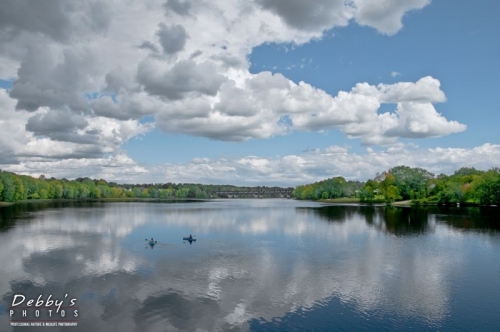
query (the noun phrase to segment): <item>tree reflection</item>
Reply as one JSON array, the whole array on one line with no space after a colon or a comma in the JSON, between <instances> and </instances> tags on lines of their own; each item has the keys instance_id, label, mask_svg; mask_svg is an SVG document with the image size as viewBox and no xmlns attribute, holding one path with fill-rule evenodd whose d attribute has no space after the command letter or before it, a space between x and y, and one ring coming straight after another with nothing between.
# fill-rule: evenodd
<instances>
[{"instance_id":1,"label":"tree reflection","mask_svg":"<svg viewBox=\"0 0 500 332\"><path fill-rule=\"evenodd\" d=\"M317 216L329 223L343 223L354 218L363 218L369 226L385 232L399 236L411 236L434 232L437 222L442 222L456 229L482 231L487 232L500 230L500 220L498 216L498 208L492 207L442 207L438 206L420 207L369 206L342 206L326 206L318 208L297 208L298 210L311 211Z\"/></svg>"},{"instance_id":2,"label":"tree reflection","mask_svg":"<svg viewBox=\"0 0 500 332\"><path fill-rule=\"evenodd\" d=\"M4 232L13 227L17 220L30 220L34 218L34 213L40 211L51 209L57 209L70 207L71 208L86 208L95 206L103 203L88 201L59 201L56 200L52 201L28 202L20 202L10 205L0 207L0 232Z\"/></svg>"},{"instance_id":3,"label":"tree reflection","mask_svg":"<svg viewBox=\"0 0 500 332\"><path fill-rule=\"evenodd\" d=\"M400 236L415 235L423 234L434 231L435 227L434 223L429 223L429 214L425 209L417 208L406 208L387 206L383 208L382 216L384 221L383 230L389 233ZM379 225L375 225L376 228Z\"/></svg>"},{"instance_id":4,"label":"tree reflection","mask_svg":"<svg viewBox=\"0 0 500 332\"><path fill-rule=\"evenodd\" d=\"M366 223L369 225L373 225L375 220L377 216L377 209L373 206L360 206L359 209L359 213L366 219Z\"/></svg>"},{"instance_id":5,"label":"tree reflection","mask_svg":"<svg viewBox=\"0 0 500 332\"><path fill-rule=\"evenodd\" d=\"M360 218L365 220L366 224L383 232L387 232L399 236L416 235L434 231L435 222L429 222L429 213L426 209L418 208L405 208L389 206L325 206L320 208L308 208L307 210L313 211L315 215L330 223L342 223L355 218Z\"/></svg>"},{"instance_id":6,"label":"tree reflection","mask_svg":"<svg viewBox=\"0 0 500 332\"><path fill-rule=\"evenodd\" d=\"M500 231L500 215L498 207L435 207L430 209L430 212L435 213L439 222L443 222L456 229L467 231L492 232L496 232Z\"/></svg>"},{"instance_id":7,"label":"tree reflection","mask_svg":"<svg viewBox=\"0 0 500 332\"><path fill-rule=\"evenodd\" d=\"M325 206L320 208L312 207L297 207L296 209L297 213L302 212L302 214L306 214L311 212L315 215L319 216L321 219L325 220L330 223L343 223L347 220L352 219L355 215L359 213L359 206Z\"/></svg>"}]
</instances>

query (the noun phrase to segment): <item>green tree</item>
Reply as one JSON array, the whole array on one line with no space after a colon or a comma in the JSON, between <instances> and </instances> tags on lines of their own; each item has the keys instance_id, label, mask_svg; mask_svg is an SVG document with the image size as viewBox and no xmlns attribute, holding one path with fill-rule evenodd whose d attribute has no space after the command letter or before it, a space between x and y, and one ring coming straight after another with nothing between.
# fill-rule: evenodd
<instances>
[{"instance_id":1,"label":"green tree","mask_svg":"<svg viewBox=\"0 0 500 332\"><path fill-rule=\"evenodd\" d=\"M368 202L373 200L375 196L375 194L373 188L370 186L364 186L359 192L359 197L362 202Z\"/></svg>"},{"instance_id":2,"label":"green tree","mask_svg":"<svg viewBox=\"0 0 500 332\"><path fill-rule=\"evenodd\" d=\"M0 179L2 180L4 188L2 194L2 200L9 202L14 202L25 198L25 193L23 183L19 176L13 173L5 172L1 171L0 174Z\"/></svg>"},{"instance_id":3,"label":"green tree","mask_svg":"<svg viewBox=\"0 0 500 332\"><path fill-rule=\"evenodd\" d=\"M413 168L406 166L399 166L392 168L388 171L394 178L394 183L390 183L397 186L402 199L411 199L411 190L413 190L415 197L425 197L427 194L427 183L430 179L434 178L434 174L424 169L420 168Z\"/></svg>"},{"instance_id":4,"label":"green tree","mask_svg":"<svg viewBox=\"0 0 500 332\"><path fill-rule=\"evenodd\" d=\"M75 193L75 189L73 183L69 182L65 182L63 188L63 195L62 197L66 199L74 199L76 198Z\"/></svg>"},{"instance_id":5,"label":"green tree","mask_svg":"<svg viewBox=\"0 0 500 332\"><path fill-rule=\"evenodd\" d=\"M77 199L84 199L89 198L90 194L90 189L84 184L79 184L77 190L75 194Z\"/></svg>"},{"instance_id":6,"label":"green tree","mask_svg":"<svg viewBox=\"0 0 500 332\"><path fill-rule=\"evenodd\" d=\"M141 189L139 187L135 187L132 189L133 197L137 198L141 197L142 193Z\"/></svg>"},{"instance_id":7,"label":"green tree","mask_svg":"<svg viewBox=\"0 0 500 332\"><path fill-rule=\"evenodd\" d=\"M150 188L149 191L149 197L152 198L159 198L160 194L160 192L158 188L154 187L155 188Z\"/></svg>"},{"instance_id":8,"label":"green tree","mask_svg":"<svg viewBox=\"0 0 500 332\"><path fill-rule=\"evenodd\" d=\"M20 178L23 184L24 190L24 195L25 193L27 199L38 199L39 197L39 188L40 190L38 183L34 178L27 176L21 176Z\"/></svg>"},{"instance_id":9,"label":"green tree","mask_svg":"<svg viewBox=\"0 0 500 332\"><path fill-rule=\"evenodd\" d=\"M113 196L113 194L110 187L106 184L98 184L97 187L99 189L100 195L103 198L112 198ZM100 180L99 183L102 183L102 180Z\"/></svg>"},{"instance_id":10,"label":"green tree","mask_svg":"<svg viewBox=\"0 0 500 332\"><path fill-rule=\"evenodd\" d=\"M500 206L500 173L494 171L490 171L486 173L480 184L478 185L476 195L478 199L481 204L490 205L495 204Z\"/></svg>"},{"instance_id":11,"label":"green tree","mask_svg":"<svg viewBox=\"0 0 500 332\"><path fill-rule=\"evenodd\" d=\"M442 204L453 204L460 203L465 201L464 196L462 189L462 185L458 182L449 180L446 184L445 188L437 194L438 202Z\"/></svg>"},{"instance_id":12,"label":"green tree","mask_svg":"<svg viewBox=\"0 0 500 332\"><path fill-rule=\"evenodd\" d=\"M111 194L113 198L121 198L126 197L124 190L122 188L114 187L112 188L111 189Z\"/></svg>"},{"instance_id":13,"label":"green tree","mask_svg":"<svg viewBox=\"0 0 500 332\"><path fill-rule=\"evenodd\" d=\"M36 180L38 189L38 192L41 199L52 199L54 198L53 193L51 196L50 184L48 183L44 180Z\"/></svg>"},{"instance_id":14,"label":"green tree","mask_svg":"<svg viewBox=\"0 0 500 332\"><path fill-rule=\"evenodd\" d=\"M61 183L52 181L54 182L51 182L51 186L53 187L54 193L54 198L59 199L63 197L63 186Z\"/></svg>"},{"instance_id":15,"label":"green tree","mask_svg":"<svg viewBox=\"0 0 500 332\"><path fill-rule=\"evenodd\" d=\"M93 186L90 190L90 197L97 199L101 198L101 192L98 186Z\"/></svg>"},{"instance_id":16,"label":"green tree","mask_svg":"<svg viewBox=\"0 0 500 332\"><path fill-rule=\"evenodd\" d=\"M189 193L189 188L180 188L180 189L176 191L176 196L179 198L187 198Z\"/></svg>"},{"instance_id":17,"label":"green tree","mask_svg":"<svg viewBox=\"0 0 500 332\"><path fill-rule=\"evenodd\" d=\"M293 197L299 199L303 199L316 200L324 197L324 193L327 192L328 198L332 198L349 197L355 195L356 191L360 189L364 185L360 182L356 181L347 181L342 177L335 177L329 179L302 186L298 186L294 189L292 193Z\"/></svg>"},{"instance_id":18,"label":"green tree","mask_svg":"<svg viewBox=\"0 0 500 332\"><path fill-rule=\"evenodd\" d=\"M394 185L390 185L386 188L385 192L385 196L386 202L393 202L399 199L401 199L401 197L399 193L399 189Z\"/></svg>"}]
</instances>

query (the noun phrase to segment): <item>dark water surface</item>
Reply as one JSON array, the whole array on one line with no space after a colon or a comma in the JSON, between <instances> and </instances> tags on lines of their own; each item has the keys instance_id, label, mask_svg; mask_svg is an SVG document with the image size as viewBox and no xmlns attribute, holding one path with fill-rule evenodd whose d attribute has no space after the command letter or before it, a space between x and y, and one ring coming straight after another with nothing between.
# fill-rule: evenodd
<instances>
[{"instance_id":1,"label":"dark water surface","mask_svg":"<svg viewBox=\"0 0 500 332\"><path fill-rule=\"evenodd\" d=\"M500 331L500 220L498 208L399 208L364 206L331 206L291 200L222 200L204 202L178 203L115 202L111 203L34 203L0 207L0 331L24 330L101 331L353 331L429 330L452 331ZM77 327L38 328L12 327L10 321L25 319L17 306L13 318L8 316L16 293L36 300L39 295L61 299L67 294L66 307L70 298L76 298L78 308ZM181 237L191 234L196 235L197 242L184 242ZM159 242L152 248L144 239L152 237ZM64 319L56 315L48 319L45 308L45 320ZM64 308L70 317L75 308ZM33 315L34 309L30 306L28 315Z\"/></svg>"}]
</instances>

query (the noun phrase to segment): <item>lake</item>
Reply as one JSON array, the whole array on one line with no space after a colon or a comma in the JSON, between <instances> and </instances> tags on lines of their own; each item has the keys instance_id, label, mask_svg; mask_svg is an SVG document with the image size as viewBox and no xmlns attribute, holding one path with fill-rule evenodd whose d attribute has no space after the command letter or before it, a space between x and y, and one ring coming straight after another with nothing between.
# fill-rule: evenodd
<instances>
[{"instance_id":1,"label":"lake","mask_svg":"<svg viewBox=\"0 0 500 332\"><path fill-rule=\"evenodd\" d=\"M29 330L12 325L24 321L35 324L49 324L53 321L76 323L76 327L55 327L38 330L89 331L388 331L396 330L500 331L500 224L498 208L410 208L375 206L335 206L311 202L280 199L243 199L169 203L135 202L64 202L19 204L0 208L0 331ZM61 310L49 317L48 308L42 308L40 317L35 317L35 307L27 305L29 299L45 301L49 295L62 301ZM25 302L13 305L14 295L24 295ZM196 242L183 241L182 236L195 235ZM157 242L153 247L146 243L152 236ZM71 306L70 299L76 299L76 305ZM27 310L27 317L22 317L22 310Z\"/></svg>"}]
</instances>

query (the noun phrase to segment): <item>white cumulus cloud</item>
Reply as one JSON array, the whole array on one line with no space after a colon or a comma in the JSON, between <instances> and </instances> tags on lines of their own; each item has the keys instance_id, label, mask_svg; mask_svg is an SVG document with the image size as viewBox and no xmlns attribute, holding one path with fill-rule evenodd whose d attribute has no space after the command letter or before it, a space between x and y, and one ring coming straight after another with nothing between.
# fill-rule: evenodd
<instances>
[{"instance_id":1,"label":"white cumulus cloud","mask_svg":"<svg viewBox=\"0 0 500 332\"><path fill-rule=\"evenodd\" d=\"M364 153L351 152L347 147L333 146L323 149L316 149L299 154L271 157L250 156L234 158L196 158L190 162L176 164L172 163L151 166L141 165L122 152L110 157L36 161L31 159L24 160L18 164L8 165L4 170L27 174L72 178L83 176L94 178L102 178L111 181L134 183L164 183L168 182L185 183L214 183L221 184L294 186L314 182L337 176L341 176L353 180L366 180L374 177L377 172L383 172L394 166L401 165L424 168L436 174L450 174L461 167L473 167L484 170L498 166L500 162L500 145L486 144L472 148L420 148L410 144L406 145L402 143L379 151L370 148Z\"/></svg>"},{"instance_id":2,"label":"white cumulus cloud","mask_svg":"<svg viewBox=\"0 0 500 332\"><path fill-rule=\"evenodd\" d=\"M152 129L229 141L264 139L297 131L340 130L350 138L360 139L366 145L395 144L400 137L420 138L441 136L464 131L465 125L447 119L435 109L434 104L447 101L438 79L428 76L417 81L374 85L359 83L349 90L332 95L305 82L295 83L282 74L268 72L250 73L249 56L254 48L265 43L289 43L300 45L323 37L326 30L351 24L367 25L391 36L401 29L404 16L408 11L422 9L429 0L396 1L392 0L323 0L313 5L299 0L213 1L156 0L145 2L114 1L112 8L106 1L77 0L68 5L63 1L56 0L42 6L23 0L6 0L0 6L0 79L14 79L11 90L0 89L0 126L9 138L0 138L1 162L23 172L36 171L38 163L47 162L45 169L55 167L67 160L89 163L89 172L100 175L99 166L122 156L121 147L125 142ZM252 174L252 179L259 179L254 165L219 161L215 163L200 163L182 167L185 175L202 168L210 174L221 174L217 167L238 174ZM296 174L298 158L290 156L278 162L292 179ZM280 168L270 168L278 161L271 161L265 170L280 182ZM381 104L395 104L392 112L380 113ZM155 122L144 124L139 120L146 116Z\"/></svg>"}]
</instances>

